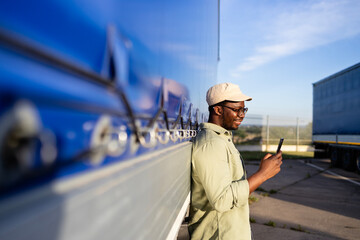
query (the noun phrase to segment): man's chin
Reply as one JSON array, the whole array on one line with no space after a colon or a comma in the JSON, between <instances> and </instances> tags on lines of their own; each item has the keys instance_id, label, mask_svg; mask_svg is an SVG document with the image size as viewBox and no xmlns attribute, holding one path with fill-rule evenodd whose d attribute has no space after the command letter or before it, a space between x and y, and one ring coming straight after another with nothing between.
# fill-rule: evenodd
<instances>
[{"instance_id":1,"label":"man's chin","mask_svg":"<svg viewBox=\"0 0 360 240\"><path fill-rule=\"evenodd\" d=\"M224 128L230 131L235 130L237 130L240 125L241 122L235 123L237 122L233 122L233 124L231 125L223 126Z\"/></svg>"},{"instance_id":2,"label":"man's chin","mask_svg":"<svg viewBox=\"0 0 360 240\"><path fill-rule=\"evenodd\" d=\"M235 122L233 126L234 126L235 130L241 125L241 122Z\"/></svg>"},{"instance_id":3,"label":"man's chin","mask_svg":"<svg viewBox=\"0 0 360 240\"><path fill-rule=\"evenodd\" d=\"M235 124L231 127L232 128L228 130L237 130L240 125L241 124Z\"/></svg>"}]
</instances>

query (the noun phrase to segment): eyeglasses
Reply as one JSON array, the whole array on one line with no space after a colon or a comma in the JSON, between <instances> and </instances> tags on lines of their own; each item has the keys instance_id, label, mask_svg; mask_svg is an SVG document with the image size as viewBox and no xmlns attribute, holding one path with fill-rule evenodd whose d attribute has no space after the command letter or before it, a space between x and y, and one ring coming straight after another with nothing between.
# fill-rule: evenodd
<instances>
[{"instance_id":1,"label":"eyeglasses","mask_svg":"<svg viewBox=\"0 0 360 240\"><path fill-rule=\"evenodd\" d=\"M246 113L248 110L248 108L241 108L237 109L233 108L223 105L221 106L228 108L233 111L237 113L237 114L241 113L246 114Z\"/></svg>"}]
</instances>

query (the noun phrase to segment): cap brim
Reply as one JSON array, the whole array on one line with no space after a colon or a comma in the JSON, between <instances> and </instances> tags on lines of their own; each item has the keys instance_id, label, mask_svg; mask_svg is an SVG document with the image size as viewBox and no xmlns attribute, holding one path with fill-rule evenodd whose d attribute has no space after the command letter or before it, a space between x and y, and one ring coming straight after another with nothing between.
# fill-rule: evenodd
<instances>
[{"instance_id":1,"label":"cap brim","mask_svg":"<svg viewBox=\"0 0 360 240\"><path fill-rule=\"evenodd\" d=\"M251 101L252 99L252 98L246 95L242 94L235 94L237 95L230 96L226 98L226 100L231 101L236 101L234 102L243 101Z\"/></svg>"}]
</instances>

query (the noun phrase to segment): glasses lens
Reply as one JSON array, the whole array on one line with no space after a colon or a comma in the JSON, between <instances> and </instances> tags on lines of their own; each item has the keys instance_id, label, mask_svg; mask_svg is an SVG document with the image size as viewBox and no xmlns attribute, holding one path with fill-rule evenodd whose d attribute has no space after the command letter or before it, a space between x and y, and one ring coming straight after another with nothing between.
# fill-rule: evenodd
<instances>
[{"instance_id":1,"label":"glasses lens","mask_svg":"<svg viewBox=\"0 0 360 240\"><path fill-rule=\"evenodd\" d=\"M238 114L246 114L246 113L248 110L248 108L243 108L237 109L229 107L225 105L221 105L224 107L228 108L233 111L237 113Z\"/></svg>"}]
</instances>

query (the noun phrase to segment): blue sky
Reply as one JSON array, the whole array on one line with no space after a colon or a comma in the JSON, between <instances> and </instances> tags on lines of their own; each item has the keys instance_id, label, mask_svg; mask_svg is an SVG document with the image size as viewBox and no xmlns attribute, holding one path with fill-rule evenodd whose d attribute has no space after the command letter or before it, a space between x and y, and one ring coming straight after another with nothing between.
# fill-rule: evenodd
<instances>
[{"instance_id":1,"label":"blue sky","mask_svg":"<svg viewBox=\"0 0 360 240\"><path fill-rule=\"evenodd\" d=\"M257 114L274 116L297 117L312 120L312 84L334 73L360 62L360 0L255 0L251 1L241 0L220 0L220 60L218 70L218 82L232 82L238 84L244 93L253 97L253 101L245 103L249 108L249 114Z\"/></svg>"}]
</instances>

